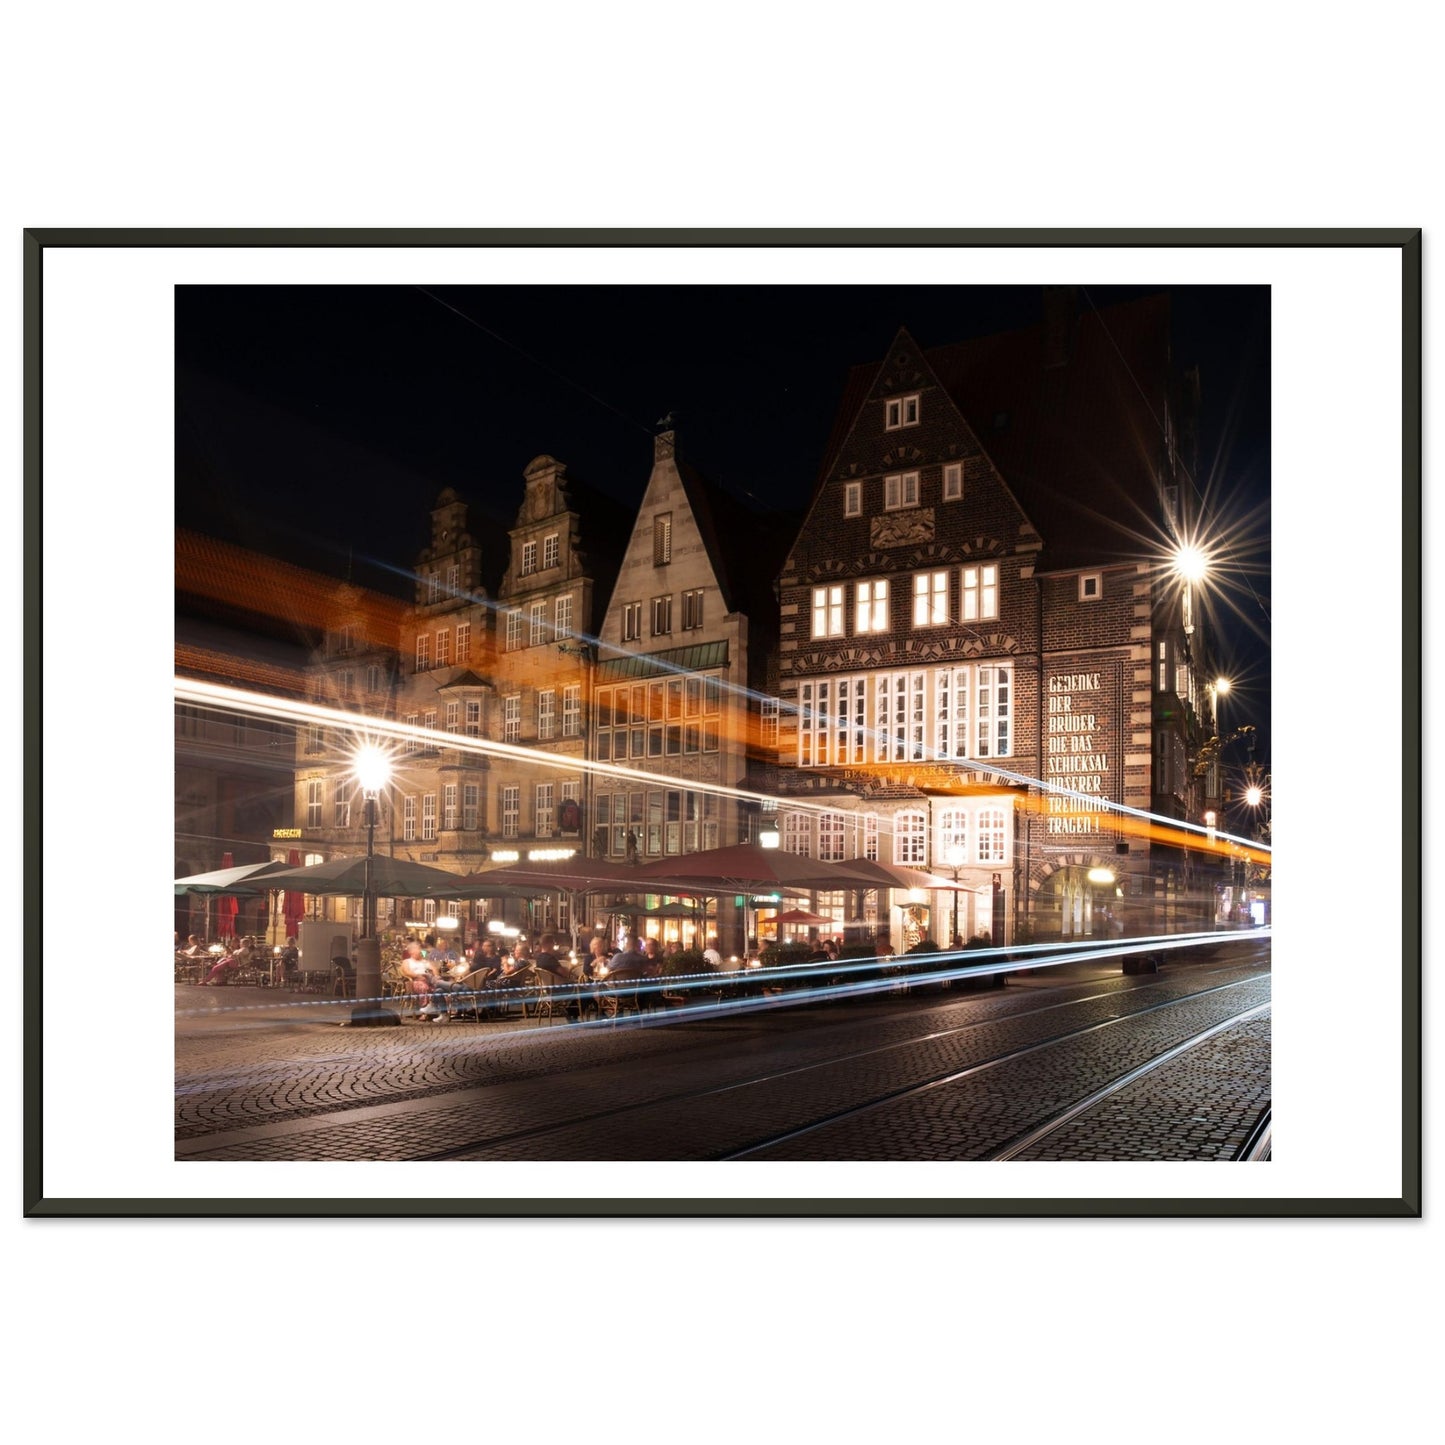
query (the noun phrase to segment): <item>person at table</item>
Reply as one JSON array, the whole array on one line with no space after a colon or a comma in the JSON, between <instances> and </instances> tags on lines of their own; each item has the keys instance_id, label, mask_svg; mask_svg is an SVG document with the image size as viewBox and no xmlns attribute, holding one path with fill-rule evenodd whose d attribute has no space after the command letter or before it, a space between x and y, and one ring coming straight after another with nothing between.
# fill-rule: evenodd
<instances>
[{"instance_id":1,"label":"person at table","mask_svg":"<svg viewBox=\"0 0 1445 1445\"><path fill-rule=\"evenodd\" d=\"M241 941L234 951L221 957L203 980L204 984L213 985L225 982L229 976L250 965L252 961L251 940L247 938Z\"/></svg>"},{"instance_id":2,"label":"person at table","mask_svg":"<svg viewBox=\"0 0 1445 1445\"><path fill-rule=\"evenodd\" d=\"M618 981L626 979L641 979L648 975L650 964L646 954L636 948L635 943L624 950L619 950L604 967L597 969L596 973L599 978L611 981Z\"/></svg>"},{"instance_id":3,"label":"person at table","mask_svg":"<svg viewBox=\"0 0 1445 1445\"><path fill-rule=\"evenodd\" d=\"M197 935L189 934L187 947L181 951L182 956L193 959L204 958L208 956L208 950L200 942Z\"/></svg>"},{"instance_id":4,"label":"person at table","mask_svg":"<svg viewBox=\"0 0 1445 1445\"><path fill-rule=\"evenodd\" d=\"M722 959L717 944L717 937L709 936L706 941L706 945L703 951L703 960L708 967L714 970L722 970Z\"/></svg>"},{"instance_id":5,"label":"person at table","mask_svg":"<svg viewBox=\"0 0 1445 1445\"><path fill-rule=\"evenodd\" d=\"M500 961L495 940L489 936L482 939L474 948L471 964L471 975L476 980L484 980L500 968Z\"/></svg>"},{"instance_id":6,"label":"person at table","mask_svg":"<svg viewBox=\"0 0 1445 1445\"><path fill-rule=\"evenodd\" d=\"M433 995L441 981L434 965L424 957L421 944L414 940L406 944L399 965L400 972L406 978L409 991L419 999L418 1018L423 1021L430 1021L444 1015L444 1010L438 1009L433 1000Z\"/></svg>"},{"instance_id":7,"label":"person at table","mask_svg":"<svg viewBox=\"0 0 1445 1445\"><path fill-rule=\"evenodd\" d=\"M603 974L598 970L605 970L608 963L611 951L605 938L598 936L591 940L588 952L582 962L583 977L589 980L600 978Z\"/></svg>"},{"instance_id":8,"label":"person at table","mask_svg":"<svg viewBox=\"0 0 1445 1445\"><path fill-rule=\"evenodd\" d=\"M534 966L545 973L544 983L569 983L573 981L573 974L567 962L557 953L555 935L545 934L539 940L538 950L533 960Z\"/></svg>"}]
</instances>

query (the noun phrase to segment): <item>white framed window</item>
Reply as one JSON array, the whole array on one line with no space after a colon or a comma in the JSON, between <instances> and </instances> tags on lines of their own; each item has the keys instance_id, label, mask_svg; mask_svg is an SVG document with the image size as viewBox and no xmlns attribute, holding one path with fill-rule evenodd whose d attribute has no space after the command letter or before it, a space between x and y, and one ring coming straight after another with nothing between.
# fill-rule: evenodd
<instances>
[{"instance_id":1,"label":"white framed window","mask_svg":"<svg viewBox=\"0 0 1445 1445\"><path fill-rule=\"evenodd\" d=\"M846 483L844 487L844 517L851 517L860 516L862 512L862 483L854 481Z\"/></svg>"},{"instance_id":2,"label":"white framed window","mask_svg":"<svg viewBox=\"0 0 1445 1445\"><path fill-rule=\"evenodd\" d=\"M454 735L460 731L461 711L461 705L459 701L448 701L445 706L445 731Z\"/></svg>"},{"instance_id":3,"label":"white framed window","mask_svg":"<svg viewBox=\"0 0 1445 1445\"><path fill-rule=\"evenodd\" d=\"M922 811L907 810L896 814L894 821L894 864L911 866L922 866L926 860L926 838L927 818Z\"/></svg>"},{"instance_id":4,"label":"white framed window","mask_svg":"<svg viewBox=\"0 0 1445 1445\"><path fill-rule=\"evenodd\" d=\"M872 813L863 815L860 821L861 838L860 857L870 861L878 861L878 816Z\"/></svg>"},{"instance_id":5,"label":"white framed window","mask_svg":"<svg viewBox=\"0 0 1445 1445\"><path fill-rule=\"evenodd\" d=\"M340 696L350 698L355 692L355 673L353 669L345 669L338 674L338 690Z\"/></svg>"},{"instance_id":6,"label":"white framed window","mask_svg":"<svg viewBox=\"0 0 1445 1445\"><path fill-rule=\"evenodd\" d=\"M554 737L556 715L555 711L556 697L555 689L539 689L537 696L537 736L539 740L550 740Z\"/></svg>"},{"instance_id":7,"label":"white framed window","mask_svg":"<svg viewBox=\"0 0 1445 1445\"><path fill-rule=\"evenodd\" d=\"M825 812L818 816L817 824L818 858L823 861L842 862L845 856L845 819L843 813L833 812Z\"/></svg>"},{"instance_id":8,"label":"white framed window","mask_svg":"<svg viewBox=\"0 0 1445 1445\"><path fill-rule=\"evenodd\" d=\"M855 634L877 633L887 631L889 624L889 584L887 578L855 583Z\"/></svg>"},{"instance_id":9,"label":"white framed window","mask_svg":"<svg viewBox=\"0 0 1445 1445\"><path fill-rule=\"evenodd\" d=\"M888 431L919 424L920 418L920 395L916 393L885 400L885 427Z\"/></svg>"},{"instance_id":10,"label":"white framed window","mask_svg":"<svg viewBox=\"0 0 1445 1445\"><path fill-rule=\"evenodd\" d=\"M456 628L456 662L462 663L470 660L470 645L471 623L459 623Z\"/></svg>"},{"instance_id":11,"label":"white framed window","mask_svg":"<svg viewBox=\"0 0 1445 1445\"><path fill-rule=\"evenodd\" d=\"M959 462L944 464L942 476L942 497L945 502L961 500L963 496L963 464Z\"/></svg>"},{"instance_id":12,"label":"white framed window","mask_svg":"<svg viewBox=\"0 0 1445 1445\"><path fill-rule=\"evenodd\" d=\"M415 841L417 833L417 800L415 795L407 795L403 801L403 841Z\"/></svg>"},{"instance_id":13,"label":"white framed window","mask_svg":"<svg viewBox=\"0 0 1445 1445\"><path fill-rule=\"evenodd\" d=\"M835 679L803 682L799 690L799 764L819 766L860 764L866 761L866 677L841 677Z\"/></svg>"},{"instance_id":14,"label":"white framed window","mask_svg":"<svg viewBox=\"0 0 1445 1445\"><path fill-rule=\"evenodd\" d=\"M465 732L468 737L480 737L481 704L479 699L468 699L465 703Z\"/></svg>"},{"instance_id":15,"label":"white framed window","mask_svg":"<svg viewBox=\"0 0 1445 1445\"><path fill-rule=\"evenodd\" d=\"M504 698L504 742L513 743L520 740L521 704L521 694L513 694Z\"/></svg>"},{"instance_id":16,"label":"white framed window","mask_svg":"<svg viewBox=\"0 0 1445 1445\"><path fill-rule=\"evenodd\" d=\"M779 743L780 727L780 699L764 696L760 703L762 742L765 747L776 749Z\"/></svg>"},{"instance_id":17,"label":"white framed window","mask_svg":"<svg viewBox=\"0 0 1445 1445\"><path fill-rule=\"evenodd\" d=\"M375 693L381 689L381 668L375 664L367 667L366 678L366 685L368 693Z\"/></svg>"},{"instance_id":18,"label":"white framed window","mask_svg":"<svg viewBox=\"0 0 1445 1445\"><path fill-rule=\"evenodd\" d=\"M341 626L337 635L338 650L342 652L350 651L354 645L354 630L351 624Z\"/></svg>"},{"instance_id":19,"label":"white framed window","mask_svg":"<svg viewBox=\"0 0 1445 1445\"><path fill-rule=\"evenodd\" d=\"M654 566L668 565L671 560L672 525L671 513L658 515L654 519Z\"/></svg>"},{"instance_id":20,"label":"white framed window","mask_svg":"<svg viewBox=\"0 0 1445 1445\"><path fill-rule=\"evenodd\" d=\"M623 613L623 642L639 640L641 636L642 606L641 602L634 602L625 605Z\"/></svg>"},{"instance_id":21,"label":"white framed window","mask_svg":"<svg viewBox=\"0 0 1445 1445\"><path fill-rule=\"evenodd\" d=\"M1007 757L1011 750L1011 680L1012 669L1010 665L982 665L977 669L976 714L977 725L975 757Z\"/></svg>"},{"instance_id":22,"label":"white framed window","mask_svg":"<svg viewBox=\"0 0 1445 1445\"><path fill-rule=\"evenodd\" d=\"M651 607L653 636L669 635L672 630L672 598L670 594L652 599Z\"/></svg>"},{"instance_id":23,"label":"white framed window","mask_svg":"<svg viewBox=\"0 0 1445 1445\"><path fill-rule=\"evenodd\" d=\"M1097 600L1102 597L1102 573L1086 573L1079 576L1078 583L1078 598L1081 602Z\"/></svg>"},{"instance_id":24,"label":"white framed window","mask_svg":"<svg viewBox=\"0 0 1445 1445\"><path fill-rule=\"evenodd\" d=\"M406 724L409 731L405 744L405 752L410 753L415 753L421 750L421 740L415 735L415 731L420 725L420 715L414 711L406 715Z\"/></svg>"},{"instance_id":25,"label":"white framed window","mask_svg":"<svg viewBox=\"0 0 1445 1445\"><path fill-rule=\"evenodd\" d=\"M436 663L438 667L450 666L451 661L451 629L438 629L436 636Z\"/></svg>"},{"instance_id":26,"label":"white framed window","mask_svg":"<svg viewBox=\"0 0 1445 1445\"><path fill-rule=\"evenodd\" d=\"M844 606L845 592L844 585L840 583L814 588L812 594L812 635L815 638L844 636Z\"/></svg>"},{"instance_id":27,"label":"white framed window","mask_svg":"<svg viewBox=\"0 0 1445 1445\"><path fill-rule=\"evenodd\" d=\"M443 802L442 825L443 830L450 831L455 830L458 825L458 786L452 782L443 786Z\"/></svg>"},{"instance_id":28,"label":"white framed window","mask_svg":"<svg viewBox=\"0 0 1445 1445\"><path fill-rule=\"evenodd\" d=\"M968 726L970 687L970 670L966 668L943 669L935 675L935 689L936 749L943 758L962 758L968 756Z\"/></svg>"},{"instance_id":29,"label":"white framed window","mask_svg":"<svg viewBox=\"0 0 1445 1445\"><path fill-rule=\"evenodd\" d=\"M682 630L693 630L703 627L703 589L693 589L682 592Z\"/></svg>"},{"instance_id":30,"label":"white framed window","mask_svg":"<svg viewBox=\"0 0 1445 1445\"><path fill-rule=\"evenodd\" d=\"M529 618L529 645L535 646L546 640L546 602L542 601L531 604Z\"/></svg>"},{"instance_id":31,"label":"white framed window","mask_svg":"<svg viewBox=\"0 0 1445 1445\"><path fill-rule=\"evenodd\" d=\"M954 866L956 857L961 865L967 862L968 813L964 807L952 806L939 811L937 826L937 847L935 858L940 865Z\"/></svg>"},{"instance_id":32,"label":"white framed window","mask_svg":"<svg viewBox=\"0 0 1445 1445\"><path fill-rule=\"evenodd\" d=\"M520 802L520 788L517 784L501 787L501 833L504 838L517 838L519 830Z\"/></svg>"},{"instance_id":33,"label":"white framed window","mask_svg":"<svg viewBox=\"0 0 1445 1445\"><path fill-rule=\"evenodd\" d=\"M307 828L321 828L323 819L323 783L321 779L310 779L307 784Z\"/></svg>"},{"instance_id":34,"label":"white framed window","mask_svg":"<svg viewBox=\"0 0 1445 1445\"><path fill-rule=\"evenodd\" d=\"M976 859L979 864L998 864L1006 861L1007 828L1007 814L1002 808L986 808L980 810L977 816L976 827L977 846Z\"/></svg>"},{"instance_id":35,"label":"white framed window","mask_svg":"<svg viewBox=\"0 0 1445 1445\"><path fill-rule=\"evenodd\" d=\"M440 600L441 578L438 572L427 573L427 605L435 604Z\"/></svg>"},{"instance_id":36,"label":"white framed window","mask_svg":"<svg viewBox=\"0 0 1445 1445\"><path fill-rule=\"evenodd\" d=\"M573 598L570 593L563 596L556 597L554 605L554 635L560 637L571 636L573 612Z\"/></svg>"},{"instance_id":37,"label":"white framed window","mask_svg":"<svg viewBox=\"0 0 1445 1445\"><path fill-rule=\"evenodd\" d=\"M534 574L537 569L537 542L533 540L524 543L522 547L520 575L524 577Z\"/></svg>"},{"instance_id":38,"label":"white framed window","mask_svg":"<svg viewBox=\"0 0 1445 1445\"><path fill-rule=\"evenodd\" d=\"M581 736L580 685L571 685L563 688L562 735L569 738Z\"/></svg>"},{"instance_id":39,"label":"white framed window","mask_svg":"<svg viewBox=\"0 0 1445 1445\"><path fill-rule=\"evenodd\" d=\"M927 745L927 673L880 674L875 681L876 696L874 746L874 762L923 760Z\"/></svg>"},{"instance_id":40,"label":"white framed window","mask_svg":"<svg viewBox=\"0 0 1445 1445\"><path fill-rule=\"evenodd\" d=\"M940 570L929 573L919 573L914 575L914 587L913 626L933 626L946 624L949 619L949 605L948 570Z\"/></svg>"},{"instance_id":41,"label":"white framed window","mask_svg":"<svg viewBox=\"0 0 1445 1445\"><path fill-rule=\"evenodd\" d=\"M334 802L333 825L338 828L349 828L352 785L350 778L343 776L337 778L334 793Z\"/></svg>"},{"instance_id":42,"label":"white framed window","mask_svg":"<svg viewBox=\"0 0 1445 1445\"><path fill-rule=\"evenodd\" d=\"M506 650L511 651L520 649L522 645L522 615L520 609L512 609L506 613Z\"/></svg>"},{"instance_id":43,"label":"white framed window","mask_svg":"<svg viewBox=\"0 0 1445 1445\"><path fill-rule=\"evenodd\" d=\"M543 541L542 566L545 569L557 567L559 562L559 534L554 533L546 536Z\"/></svg>"},{"instance_id":44,"label":"white framed window","mask_svg":"<svg viewBox=\"0 0 1445 1445\"><path fill-rule=\"evenodd\" d=\"M423 795L422 802L422 841L434 841L437 834L437 796L434 792Z\"/></svg>"},{"instance_id":45,"label":"white framed window","mask_svg":"<svg viewBox=\"0 0 1445 1445\"><path fill-rule=\"evenodd\" d=\"M416 656L415 671L420 672L429 670L430 666L431 639L429 634L418 634L416 641Z\"/></svg>"},{"instance_id":46,"label":"white framed window","mask_svg":"<svg viewBox=\"0 0 1445 1445\"><path fill-rule=\"evenodd\" d=\"M549 782L536 784L535 799L535 835L539 838L549 838L553 836L555 829L554 783Z\"/></svg>"},{"instance_id":47,"label":"white framed window","mask_svg":"<svg viewBox=\"0 0 1445 1445\"><path fill-rule=\"evenodd\" d=\"M962 618L965 622L981 620L997 619L999 615L998 584L998 564L983 564L978 566L967 566L962 569L963 606Z\"/></svg>"},{"instance_id":48,"label":"white framed window","mask_svg":"<svg viewBox=\"0 0 1445 1445\"><path fill-rule=\"evenodd\" d=\"M462 821L461 825L464 830L473 831L479 827L479 814L480 792L479 785L474 783L462 784Z\"/></svg>"},{"instance_id":49,"label":"white framed window","mask_svg":"<svg viewBox=\"0 0 1445 1445\"><path fill-rule=\"evenodd\" d=\"M447 576L447 585L449 593L453 596L460 595L460 566L455 564L448 567Z\"/></svg>"},{"instance_id":50,"label":"white framed window","mask_svg":"<svg viewBox=\"0 0 1445 1445\"><path fill-rule=\"evenodd\" d=\"M783 850L804 857L812 857L812 815L801 812L786 812L781 815L781 841Z\"/></svg>"},{"instance_id":51,"label":"white framed window","mask_svg":"<svg viewBox=\"0 0 1445 1445\"><path fill-rule=\"evenodd\" d=\"M884 500L885 510L896 510L918 506L919 484L919 472L914 472L885 475L885 489Z\"/></svg>"},{"instance_id":52,"label":"white framed window","mask_svg":"<svg viewBox=\"0 0 1445 1445\"><path fill-rule=\"evenodd\" d=\"M428 731L435 731L437 727L437 711L429 708L423 715L423 726ZM426 739L423 743L423 747L427 749L434 749L436 744Z\"/></svg>"}]
</instances>

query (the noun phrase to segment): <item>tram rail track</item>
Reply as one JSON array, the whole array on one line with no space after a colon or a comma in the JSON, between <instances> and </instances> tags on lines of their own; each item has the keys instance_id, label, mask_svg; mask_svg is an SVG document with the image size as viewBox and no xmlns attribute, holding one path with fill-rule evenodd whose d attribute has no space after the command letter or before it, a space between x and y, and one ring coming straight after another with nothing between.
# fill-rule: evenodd
<instances>
[{"instance_id":1,"label":"tram rail track","mask_svg":"<svg viewBox=\"0 0 1445 1445\"><path fill-rule=\"evenodd\" d=\"M705 1099L747 1095L847 1067L999 1025L1025 1025L1043 1015L1065 1009L1135 999L1181 983L1177 976L1151 977L1124 987L1100 989L1089 979L1061 999L1050 994L1035 1007L1007 1010L988 1008L985 1015L943 1029L910 1030L906 1037L862 1048L852 1048L785 1069L769 1069L741 1078L695 1088L675 1089L517 1129L488 1132L442 1149L393 1155L420 1162L487 1157L522 1144L531 1145L630 1117L637 1119ZM1261 975L1247 965L1231 964L1207 970L1207 976L1247 969L1247 976L1125 1010L1084 1028L1050 1032L1048 1037L975 1063L964 1070L950 1070L943 1078L989 1067L1106 1027L1201 999L1257 980ZM789 1129L756 1141L744 1149L699 1156L724 1159L745 1157L802 1133L807 1133L855 1112L864 1112L942 1082L932 1078L866 1101L853 1110L836 1111L797 1130ZM193 1140L195 1148L184 1151L189 1156L225 1157L229 1153L224 1132ZM317 1133L346 1127L345 1110L315 1121ZM959 1007L957 998L929 1006L930 1013ZM838 1028L856 1028L856 1021L838 1021Z\"/></svg>"}]
</instances>

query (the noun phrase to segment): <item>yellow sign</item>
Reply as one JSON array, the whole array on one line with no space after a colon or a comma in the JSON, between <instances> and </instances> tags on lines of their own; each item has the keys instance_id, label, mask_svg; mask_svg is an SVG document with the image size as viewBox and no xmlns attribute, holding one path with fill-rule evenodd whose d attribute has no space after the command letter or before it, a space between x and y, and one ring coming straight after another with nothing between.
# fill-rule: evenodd
<instances>
[{"instance_id":1,"label":"yellow sign","mask_svg":"<svg viewBox=\"0 0 1445 1445\"><path fill-rule=\"evenodd\" d=\"M298 828L275 828L272 834L273 838L282 839L299 839L302 835L302 830Z\"/></svg>"}]
</instances>

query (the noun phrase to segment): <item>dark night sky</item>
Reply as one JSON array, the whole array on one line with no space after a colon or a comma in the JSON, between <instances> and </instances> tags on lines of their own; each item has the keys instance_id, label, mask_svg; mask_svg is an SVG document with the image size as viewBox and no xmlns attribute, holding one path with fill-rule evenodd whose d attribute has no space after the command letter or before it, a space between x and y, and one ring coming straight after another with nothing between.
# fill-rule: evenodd
<instances>
[{"instance_id":1,"label":"dark night sky","mask_svg":"<svg viewBox=\"0 0 1445 1445\"><path fill-rule=\"evenodd\" d=\"M450 485L472 504L472 532L506 533L521 497L521 469L540 452L557 456L575 477L635 508L649 475L655 422L672 412L682 453L715 482L765 508L799 511L811 489L849 365L878 360L901 324L926 348L1039 321L1043 295L1038 287L337 287L177 287L177 524L326 571L409 596L404 579L428 537L429 509L440 489ZM1203 398L1199 476L1224 527L1238 538L1221 573L1220 665L1241 683L1224 721L1257 723L1267 761L1269 674L1269 289L1181 286L1171 289L1175 361L1201 370ZM1087 299L1100 308L1158 288L1087 287Z\"/></svg>"}]
</instances>

